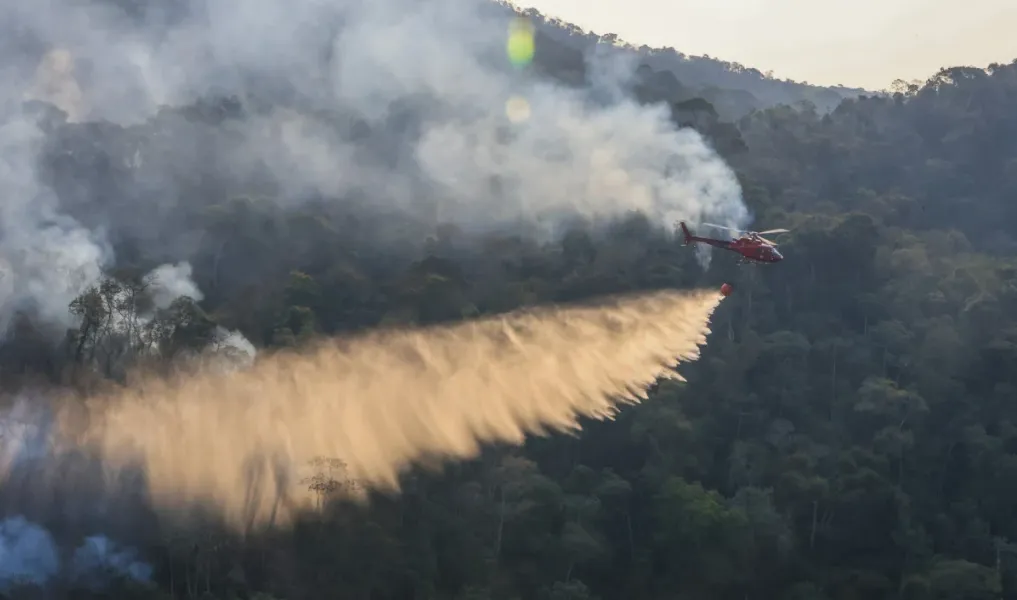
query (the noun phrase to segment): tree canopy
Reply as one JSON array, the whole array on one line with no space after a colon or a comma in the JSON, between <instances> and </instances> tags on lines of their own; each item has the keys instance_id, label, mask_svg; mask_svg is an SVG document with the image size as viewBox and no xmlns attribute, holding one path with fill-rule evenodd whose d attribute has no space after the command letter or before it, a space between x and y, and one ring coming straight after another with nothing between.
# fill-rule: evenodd
<instances>
[{"instance_id":1,"label":"tree canopy","mask_svg":"<svg viewBox=\"0 0 1017 600\"><path fill-rule=\"evenodd\" d=\"M147 584L124 579L115 597L163 598L516 600L767 598L786 600L1017 598L1017 416L1017 238L1011 230L1017 211L1017 64L944 69L922 85L899 83L894 94L841 99L828 113L818 107L832 92L772 84L742 85L745 77L709 81L705 65L668 51L639 50L648 58L633 93L641 102L667 104L675 124L700 130L736 170L759 229L787 226L779 266L741 269L721 255L704 274L690 249L652 229L641 214L597 232L578 226L550 243L520 233L467 235L450 223L417 222L375 212L357 189L341 207L321 197L296 204L270 185L236 190L224 176L234 163L216 149L231 122L257 110L240 98L220 98L165 110L137 125L68 122L54 106L35 104L45 116L44 174L68 212L85 223L101 214L132 222L113 242L118 262L105 281L69 303L75 322L59 345L26 314L14 321L0 349L0 380L8 394L39 378L66 386L122 385L131 366L173 362L213 347L233 330L265 349L297 345L315 337L396 324L431 324L626 291L732 283L736 291L715 315L704 357L684 370L688 383L660 382L645 403L624 410L615 421L586 423L581 435L530 439L523 448L488 447L477 460L406 474L400 496L380 496L366 506L345 503L337 491L348 485L340 457L322 457L307 485L322 497L318 511L303 516L293 529L239 538L212 523L201 532L167 533L154 526L131 535L153 572ZM142 146L149 152L175 152L172 197L150 203L162 213L130 211L133 198L164 193L141 186L131 159ZM166 260L189 259L200 294L161 304L144 275ZM749 106L732 122L702 87L725 85L766 96L769 107ZM548 75L567 79L574 56L537 50ZM31 504L7 481L0 498L11 509ZM0 591L14 598L35 594L29 581ZM380 124L345 123L346 135Z\"/></svg>"},{"instance_id":2,"label":"tree canopy","mask_svg":"<svg viewBox=\"0 0 1017 600\"><path fill-rule=\"evenodd\" d=\"M534 20L545 44L555 47L555 54L582 54L595 50L602 55L632 58L651 69L667 74L681 81L682 87L712 102L727 119L734 119L754 110L782 104L794 104L805 101L810 102L824 112L835 108L843 99L865 94L865 90L843 86L827 87L775 78L771 72L707 56L691 56L672 48L652 48L646 45L636 46L619 38L618 34L587 32L574 25L545 15L532 8L520 12ZM681 97L681 92L671 97Z\"/></svg>"}]
</instances>

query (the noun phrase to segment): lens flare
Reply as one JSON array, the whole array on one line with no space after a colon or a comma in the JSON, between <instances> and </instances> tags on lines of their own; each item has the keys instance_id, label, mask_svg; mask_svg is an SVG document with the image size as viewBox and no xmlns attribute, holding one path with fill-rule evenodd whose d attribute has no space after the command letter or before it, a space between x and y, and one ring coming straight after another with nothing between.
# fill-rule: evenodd
<instances>
[{"instance_id":1,"label":"lens flare","mask_svg":"<svg viewBox=\"0 0 1017 600\"><path fill-rule=\"evenodd\" d=\"M518 95L514 95L507 100L506 105L506 115L508 119L514 123L520 123L528 120L531 115L531 108L527 99Z\"/></svg>"},{"instance_id":2,"label":"lens flare","mask_svg":"<svg viewBox=\"0 0 1017 600\"><path fill-rule=\"evenodd\" d=\"M516 18L510 24L506 49L509 60L515 67L524 67L532 62L535 52L534 26L527 18Z\"/></svg>"}]
</instances>

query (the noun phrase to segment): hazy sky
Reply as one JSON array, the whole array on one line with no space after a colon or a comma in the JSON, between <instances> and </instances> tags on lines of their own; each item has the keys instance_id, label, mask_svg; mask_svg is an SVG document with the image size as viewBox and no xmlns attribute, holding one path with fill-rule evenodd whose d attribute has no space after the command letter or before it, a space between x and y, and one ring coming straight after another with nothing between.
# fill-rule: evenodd
<instances>
[{"instance_id":1,"label":"hazy sky","mask_svg":"<svg viewBox=\"0 0 1017 600\"><path fill-rule=\"evenodd\" d=\"M841 84L874 90L886 88L894 79L925 79L944 66L969 65L983 67L993 62L1008 63L1017 57L1017 37L1012 33L1017 22L1017 0L517 0L516 5L533 8L600 34L615 33L632 44L674 48L687 54L708 55L764 70L772 69L777 77L825 85Z\"/></svg>"}]
</instances>

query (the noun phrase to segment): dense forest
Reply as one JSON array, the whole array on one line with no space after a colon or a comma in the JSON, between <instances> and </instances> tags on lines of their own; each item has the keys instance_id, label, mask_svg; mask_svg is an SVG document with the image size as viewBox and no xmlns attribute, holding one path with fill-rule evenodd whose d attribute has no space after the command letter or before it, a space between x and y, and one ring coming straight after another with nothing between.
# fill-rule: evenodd
<instances>
[{"instance_id":1,"label":"dense forest","mask_svg":"<svg viewBox=\"0 0 1017 600\"><path fill-rule=\"evenodd\" d=\"M521 12L533 19L545 43L558 46L554 52L560 56L579 55L595 50L601 54L632 58L652 69L668 74L680 88L675 90L671 97L675 100L685 100L695 97L704 98L713 104L721 115L728 119L737 119L754 110L785 104L793 105L803 101L810 102L823 112L833 109L843 100L865 94L865 90L843 86L826 87L776 78L769 72L707 56L693 56L684 54L673 48L652 48L645 45L637 47L619 38L617 34L586 32L572 24L543 15L535 9L528 9Z\"/></svg>"},{"instance_id":2,"label":"dense forest","mask_svg":"<svg viewBox=\"0 0 1017 600\"><path fill-rule=\"evenodd\" d=\"M64 324L25 309L12 317L0 347L0 381L11 404L42 384L76 388L123 384L142 347L158 346L165 363L241 336L261 352L380 326L437 323L629 291L733 283L736 292L719 308L701 360L683 367L687 383L661 382L639 406L624 409L615 421L585 423L581 434L530 438L524 447L490 447L476 460L406 473L400 495L380 495L366 506L342 502L342 457L328 457L311 486L324 501L290 528L239 537L213 524L189 533L160 529L151 516L133 516L135 530L113 525L125 514L86 515L84 494L48 501L20 492L16 479L0 483L0 592L12 598L58 597L438 600L737 599L824 600L1017 598L1017 451L1017 320L1017 266L1012 225L1017 218L1017 64L944 69L921 85L899 83L893 94L845 99L828 112L807 101L761 108L731 121L667 69L651 61L640 68L633 94L641 103L669 105L675 125L699 129L736 172L758 229L787 227L779 266L737 268L732 257L718 255L705 273L693 254L638 213L601 231L576 227L551 242L517 231L478 233L376 209L367 190L351 190L343 201L247 175L245 187L235 187L236 161L224 150L232 126L261 110L251 98L221 97L163 110L140 123L76 122L54 104L36 101L23 105L42 131L40 171L66 216L109 231L116 261L104 282L65 303L70 320ZM133 550L114 561L115 580L102 586L48 587L25 576L48 559L25 559L41 542L22 535L30 509L60 539L93 517ZM164 263L187 259L194 285L167 303L147 291L145 275ZM538 40L534 70L581 88L583 60ZM383 156L414 116L407 110L381 125L344 121L344 135L369 142ZM60 272L33 280L59 300ZM143 323L138 314L154 304L156 317ZM142 152L161 156L154 166L136 158ZM131 210L144 197L151 210Z\"/></svg>"}]
</instances>

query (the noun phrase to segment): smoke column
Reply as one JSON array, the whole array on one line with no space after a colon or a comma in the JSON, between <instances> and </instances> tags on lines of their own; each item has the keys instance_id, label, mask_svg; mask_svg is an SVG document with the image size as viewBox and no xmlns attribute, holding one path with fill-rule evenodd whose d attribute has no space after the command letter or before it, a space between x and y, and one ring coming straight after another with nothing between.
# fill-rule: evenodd
<instances>
[{"instance_id":1,"label":"smoke column","mask_svg":"<svg viewBox=\"0 0 1017 600\"><path fill-rule=\"evenodd\" d=\"M59 560L56 548L49 533L44 529L19 517L13 517L0 522L0 591L5 591L13 585L20 583L31 583L39 585L45 582L59 571Z\"/></svg>"},{"instance_id":2,"label":"smoke column","mask_svg":"<svg viewBox=\"0 0 1017 600\"><path fill-rule=\"evenodd\" d=\"M39 525L28 521L18 515L0 521L0 591L6 592L13 587L26 584L41 586L58 577L100 590L111 575L126 577L142 582L148 581L153 569L150 565L138 559L132 549L124 548L102 535L89 536L75 549L68 564L62 564L59 549L49 532Z\"/></svg>"},{"instance_id":3,"label":"smoke column","mask_svg":"<svg viewBox=\"0 0 1017 600\"><path fill-rule=\"evenodd\" d=\"M506 56L510 19L506 11L485 0L336 0L293 3L287 0L194 0L136 4L130 15L109 0L0 2L0 237L0 334L16 311L28 311L60 334L72 323L66 304L117 263L115 239L139 240L146 254L162 264L193 260L193 232L176 220L182 203L219 203L229 194L275 186L279 203L290 204L317 193L338 204L365 197L373 210L427 222L453 221L465 231L486 231L522 224L554 236L564 220L611 221L632 211L643 211L655 227L671 230L676 219L741 227L749 220L737 178L695 130L677 130L665 105L641 106L621 89L632 65L592 68L595 90L570 88L540 76ZM21 99L49 101L64 111L70 123L105 121L132 128L123 138L138 140L122 152L104 147L123 180L104 187L91 168L64 175L62 197L38 170L37 159L49 134L19 108ZM245 116L213 131L156 117L160 107L186 104L213 94L251 99ZM206 197L186 185L192 176L222 184Z\"/></svg>"},{"instance_id":4,"label":"smoke column","mask_svg":"<svg viewBox=\"0 0 1017 600\"><path fill-rule=\"evenodd\" d=\"M208 503L238 530L270 521L283 525L294 510L310 507L307 464L317 457L345 461L346 476L367 488L398 491L398 474L416 462L472 458L484 442L522 443L526 435L576 429L578 417L609 418L623 405L638 402L656 379L676 376L677 362L695 360L709 332L708 321L722 297L714 291L665 292L608 299L597 305L531 310L439 328L379 331L351 339L326 341L300 351L262 357L250 370L182 375L175 379L149 378L118 394L88 398L88 420L68 408L59 413L50 442L50 457L34 470L56 481L69 476L59 457L87 448L98 450L112 482L123 468L142 467L155 506L168 512L196 502Z\"/></svg>"}]
</instances>

